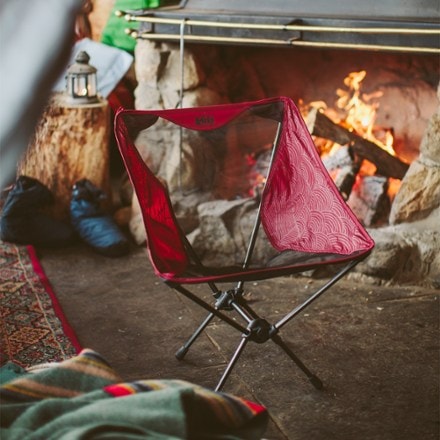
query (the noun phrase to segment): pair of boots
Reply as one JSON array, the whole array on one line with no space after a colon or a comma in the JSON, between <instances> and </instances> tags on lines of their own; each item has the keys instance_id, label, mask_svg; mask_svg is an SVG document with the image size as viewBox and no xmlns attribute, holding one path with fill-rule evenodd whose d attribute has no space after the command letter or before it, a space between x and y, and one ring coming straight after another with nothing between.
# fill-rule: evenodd
<instances>
[{"instance_id":1,"label":"pair of boots","mask_svg":"<svg viewBox=\"0 0 440 440\"><path fill-rule=\"evenodd\" d=\"M0 221L0 240L21 244L29 244L38 247L63 247L73 243L78 236L97 252L106 256L115 257L126 255L129 251L129 242L119 229L110 216L105 214L100 206L105 194L86 179L79 180L73 187L70 206L71 224L66 224L52 218L43 212L43 208L53 203L53 195L48 188L36 179L26 176L20 176L9 193L4 204Z\"/></svg>"}]
</instances>

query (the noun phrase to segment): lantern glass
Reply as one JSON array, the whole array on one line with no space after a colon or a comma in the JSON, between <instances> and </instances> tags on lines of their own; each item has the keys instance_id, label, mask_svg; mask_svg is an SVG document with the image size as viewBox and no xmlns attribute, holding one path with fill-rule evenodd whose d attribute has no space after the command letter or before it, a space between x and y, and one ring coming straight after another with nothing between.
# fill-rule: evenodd
<instances>
[{"instance_id":1,"label":"lantern glass","mask_svg":"<svg viewBox=\"0 0 440 440\"><path fill-rule=\"evenodd\" d=\"M87 88L88 96L92 97L96 97L97 95L97 85L96 74L94 73L88 76Z\"/></svg>"},{"instance_id":2,"label":"lantern glass","mask_svg":"<svg viewBox=\"0 0 440 440\"><path fill-rule=\"evenodd\" d=\"M69 67L66 78L66 86L67 102L72 105L79 105L98 102L97 89L96 68L88 64L90 58L86 52L80 52L77 56L74 64Z\"/></svg>"},{"instance_id":3,"label":"lantern glass","mask_svg":"<svg viewBox=\"0 0 440 440\"><path fill-rule=\"evenodd\" d=\"M83 75L79 75L76 79L74 92L75 96L82 97L88 96L87 80L87 76Z\"/></svg>"}]
</instances>

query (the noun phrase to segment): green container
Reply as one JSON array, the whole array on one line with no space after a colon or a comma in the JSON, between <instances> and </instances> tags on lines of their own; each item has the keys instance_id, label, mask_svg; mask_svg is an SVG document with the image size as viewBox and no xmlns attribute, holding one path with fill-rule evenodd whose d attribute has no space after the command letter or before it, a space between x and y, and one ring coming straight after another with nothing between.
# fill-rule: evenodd
<instances>
[{"instance_id":1,"label":"green container","mask_svg":"<svg viewBox=\"0 0 440 440\"><path fill-rule=\"evenodd\" d=\"M125 33L125 29L129 28L136 29L140 26L138 22L127 22L124 17L116 17L115 12L119 10L133 10L157 8L161 5L161 0L116 0L115 4L101 36L101 42L105 44L125 50L131 53L133 52L136 44L135 39Z\"/></svg>"}]
</instances>

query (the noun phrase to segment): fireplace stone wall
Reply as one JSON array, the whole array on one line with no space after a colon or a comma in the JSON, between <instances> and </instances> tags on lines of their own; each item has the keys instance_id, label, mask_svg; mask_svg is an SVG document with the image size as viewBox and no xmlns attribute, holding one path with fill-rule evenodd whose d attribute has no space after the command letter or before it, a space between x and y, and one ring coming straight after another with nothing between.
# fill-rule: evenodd
<instances>
[{"instance_id":1,"label":"fireplace stone wall","mask_svg":"<svg viewBox=\"0 0 440 440\"><path fill-rule=\"evenodd\" d=\"M135 53L135 66L138 86L135 92L136 109L152 109L200 106L260 99L271 96L287 95L297 102L323 101L330 106L336 101L336 89L343 87L342 80L351 71L366 70L367 74L362 91L367 94L382 92L378 114L377 124L393 130L395 140L394 147L400 157L411 165L392 206L389 225L368 229L376 242L376 248L366 262L359 265L353 276L372 283L421 283L440 287L440 145L438 100L436 95L440 72L436 56L340 51L232 47L193 45L185 48L182 79L179 45L138 40ZM130 229L138 243L145 241L139 211L134 200ZM183 102L179 101L183 84Z\"/></svg>"}]
</instances>

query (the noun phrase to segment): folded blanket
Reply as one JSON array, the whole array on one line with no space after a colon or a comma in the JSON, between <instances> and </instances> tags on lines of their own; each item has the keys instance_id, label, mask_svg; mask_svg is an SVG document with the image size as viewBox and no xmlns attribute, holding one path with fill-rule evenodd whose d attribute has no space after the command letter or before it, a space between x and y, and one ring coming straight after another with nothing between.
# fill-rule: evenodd
<instances>
[{"instance_id":1,"label":"folded blanket","mask_svg":"<svg viewBox=\"0 0 440 440\"><path fill-rule=\"evenodd\" d=\"M96 352L86 349L73 358L37 372L24 374L0 387L2 411L0 437L5 440L39 439L43 440L110 439L260 439L265 431L268 416L264 407L234 396L214 391L181 380L143 380L124 384L112 369Z\"/></svg>"}]
</instances>

